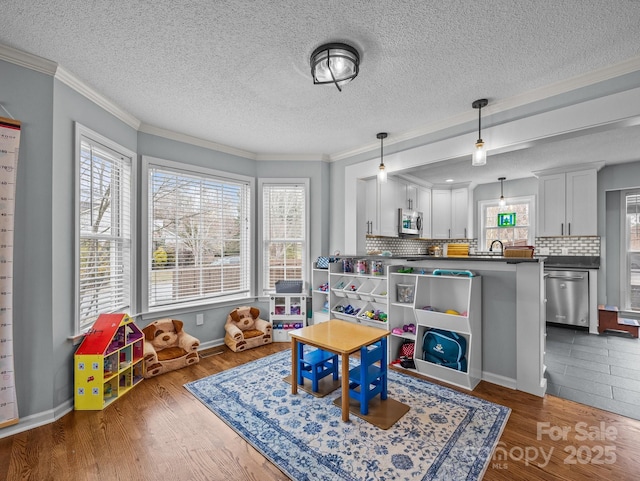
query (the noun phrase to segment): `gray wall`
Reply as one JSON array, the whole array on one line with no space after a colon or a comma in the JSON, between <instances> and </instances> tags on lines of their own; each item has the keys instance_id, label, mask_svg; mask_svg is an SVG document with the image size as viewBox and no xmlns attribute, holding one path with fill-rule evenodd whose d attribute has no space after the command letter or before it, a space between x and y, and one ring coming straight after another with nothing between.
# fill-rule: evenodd
<instances>
[{"instance_id":1,"label":"gray wall","mask_svg":"<svg viewBox=\"0 0 640 481\"><path fill-rule=\"evenodd\" d=\"M14 251L13 344L16 387L20 417L52 409L53 386L56 370L51 361L54 356L54 349L51 341L54 329L53 322L52 286L51 199L53 187L52 183L53 83L51 77L0 60L0 102L17 119L22 121L22 129L17 174L15 216Z\"/></svg>"},{"instance_id":2,"label":"gray wall","mask_svg":"<svg viewBox=\"0 0 640 481\"><path fill-rule=\"evenodd\" d=\"M77 346L73 345L75 302L75 206L75 150L74 130L76 121L139 154L136 160L138 176L136 189L140 206L140 171L141 154L253 177L288 178L310 178L311 243L309 262L328 250L329 233L326 227L329 221L330 171L327 162L256 161L140 132L115 117L68 86L48 75L0 60L0 102L17 119L23 121L17 177L14 265L14 318L13 341L19 416L50 421L52 411L56 417L73 404L73 355ZM202 343L218 343L223 338L226 315L238 302L178 312L187 331L200 338ZM248 298L245 303L257 306L268 316L267 299ZM166 312L141 317L136 321L142 327L151 319L177 313ZM134 312L139 312L142 286L138 280ZM195 326L195 315L204 314L204 326ZM142 253L137 250L137 268L139 272ZM136 236L140 239L140 213ZM259 213L257 209L255 232ZM258 274L257 264L253 273ZM256 254L260 244L256 242Z\"/></svg>"}]
</instances>

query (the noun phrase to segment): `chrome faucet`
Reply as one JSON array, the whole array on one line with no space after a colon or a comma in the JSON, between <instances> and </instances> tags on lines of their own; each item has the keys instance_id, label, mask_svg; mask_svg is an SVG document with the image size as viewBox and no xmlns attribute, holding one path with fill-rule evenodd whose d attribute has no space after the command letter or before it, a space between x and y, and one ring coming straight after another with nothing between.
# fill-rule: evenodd
<instances>
[{"instance_id":1,"label":"chrome faucet","mask_svg":"<svg viewBox=\"0 0 640 481\"><path fill-rule=\"evenodd\" d=\"M489 250L491 253L493 251L493 247L495 243L498 243L500 245L500 249L501 255L503 255L504 249L503 243L499 240L495 239L497 240L492 241Z\"/></svg>"}]
</instances>

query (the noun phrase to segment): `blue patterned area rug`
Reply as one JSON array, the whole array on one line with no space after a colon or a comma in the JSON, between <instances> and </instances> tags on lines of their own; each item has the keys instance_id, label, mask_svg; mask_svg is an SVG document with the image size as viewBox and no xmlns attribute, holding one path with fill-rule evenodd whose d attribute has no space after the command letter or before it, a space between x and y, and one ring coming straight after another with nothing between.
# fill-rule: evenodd
<instances>
[{"instance_id":1,"label":"blue patterned area rug","mask_svg":"<svg viewBox=\"0 0 640 481\"><path fill-rule=\"evenodd\" d=\"M282 379L290 374L291 353L287 350L184 385L184 387L293 480L351 481L478 480L482 478L508 418L511 409L391 370L388 385L389 396L410 406L410 411L388 430L383 430L353 415L347 424L341 421L341 409L331 401L341 393L340 389L325 397L318 398L299 390L297 395L291 395L291 386Z\"/></svg>"}]
</instances>

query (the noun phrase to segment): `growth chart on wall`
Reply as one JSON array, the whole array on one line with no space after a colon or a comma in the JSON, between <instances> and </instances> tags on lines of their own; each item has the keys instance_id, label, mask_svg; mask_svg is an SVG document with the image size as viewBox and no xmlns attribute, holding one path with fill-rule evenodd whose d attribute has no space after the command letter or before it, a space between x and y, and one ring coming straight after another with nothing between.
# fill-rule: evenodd
<instances>
[{"instance_id":1,"label":"growth chart on wall","mask_svg":"<svg viewBox=\"0 0 640 481\"><path fill-rule=\"evenodd\" d=\"M13 253L16 175L20 138L20 121L0 117L0 428L18 423L18 411L15 386L15 380L13 346Z\"/></svg>"}]
</instances>

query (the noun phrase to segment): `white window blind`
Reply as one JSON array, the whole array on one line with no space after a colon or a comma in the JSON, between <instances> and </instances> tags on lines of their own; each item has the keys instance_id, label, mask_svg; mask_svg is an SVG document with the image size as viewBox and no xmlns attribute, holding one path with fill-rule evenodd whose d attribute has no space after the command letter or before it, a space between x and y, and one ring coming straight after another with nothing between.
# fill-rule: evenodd
<instances>
[{"instance_id":1,"label":"white window blind","mask_svg":"<svg viewBox=\"0 0 640 481\"><path fill-rule=\"evenodd\" d=\"M306 254L307 250L307 223L306 219L307 203L307 189L305 184L264 183L262 187L263 213L263 288L265 292L273 291L277 280L304 279Z\"/></svg>"},{"instance_id":2,"label":"white window blind","mask_svg":"<svg viewBox=\"0 0 640 481\"><path fill-rule=\"evenodd\" d=\"M625 204L626 220L625 224L626 236L626 250L625 254L626 268L623 272L626 272L626 281L623 285L624 307L629 310L640 311L640 191L634 191L625 193Z\"/></svg>"},{"instance_id":3,"label":"white window blind","mask_svg":"<svg viewBox=\"0 0 640 481\"><path fill-rule=\"evenodd\" d=\"M190 172L159 165L150 165L148 171L149 233L149 265L148 304L150 308L177 304L198 302L213 298L236 297L250 292L249 208L250 190L248 183L221 178L198 172Z\"/></svg>"},{"instance_id":4,"label":"white window blind","mask_svg":"<svg viewBox=\"0 0 640 481\"><path fill-rule=\"evenodd\" d=\"M78 170L78 187L77 206L79 229L79 257L78 288L79 321L77 326L78 332L82 332L92 325L99 314L128 309L131 303L131 180L132 158L117 151L85 135L80 135Z\"/></svg>"}]
</instances>

